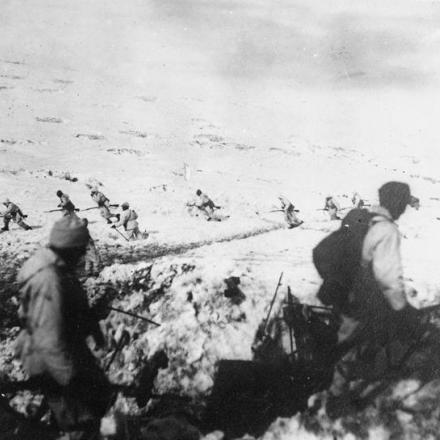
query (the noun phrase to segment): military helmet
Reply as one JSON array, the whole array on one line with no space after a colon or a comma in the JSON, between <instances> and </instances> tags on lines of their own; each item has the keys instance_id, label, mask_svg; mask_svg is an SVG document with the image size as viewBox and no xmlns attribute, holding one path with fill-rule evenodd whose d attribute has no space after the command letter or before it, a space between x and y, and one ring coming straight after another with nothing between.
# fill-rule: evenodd
<instances>
[{"instance_id":1,"label":"military helmet","mask_svg":"<svg viewBox=\"0 0 440 440\"><path fill-rule=\"evenodd\" d=\"M63 193L61 190L58 190L56 193L57 196L60 197L64 194Z\"/></svg>"},{"instance_id":2,"label":"military helmet","mask_svg":"<svg viewBox=\"0 0 440 440\"><path fill-rule=\"evenodd\" d=\"M127 209L129 208L129 204L128 202L124 202L121 204L121 208L123 209Z\"/></svg>"},{"instance_id":3,"label":"military helmet","mask_svg":"<svg viewBox=\"0 0 440 440\"><path fill-rule=\"evenodd\" d=\"M9 205L7 204L11 203L9 198L6 198L3 203L5 205Z\"/></svg>"}]
</instances>

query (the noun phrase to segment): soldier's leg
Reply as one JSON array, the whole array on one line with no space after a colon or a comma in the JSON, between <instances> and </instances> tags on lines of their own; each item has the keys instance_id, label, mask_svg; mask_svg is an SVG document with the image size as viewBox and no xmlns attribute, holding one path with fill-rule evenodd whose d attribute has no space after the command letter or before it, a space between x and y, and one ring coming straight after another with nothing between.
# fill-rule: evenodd
<instances>
[{"instance_id":1,"label":"soldier's leg","mask_svg":"<svg viewBox=\"0 0 440 440\"><path fill-rule=\"evenodd\" d=\"M8 231L9 229L9 224L11 220L11 217L8 213L6 216L5 214L3 221L4 219L4 225L2 229L4 231Z\"/></svg>"},{"instance_id":2,"label":"soldier's leg","mask_svg":"<svg viewBox=\"0 0 440 440\"><path fill-rule=\"evenodd\" d=\"M26 230L31 230L32 228L24 222L22 217L21 216L17 216L15 220L16 220L17 224L22 228Z\"/></svg>"},{"instance_id":3,"label":"soldier's leg","mask_svg":"<svg viewBox=\"0 0 440 440\"><path fill-rule=\"evenodd\" d=\"M106 206L101 206L100 209L100 213L102 217L106 220L109 225L111 222L110 217L111 219L112 215L110 212L109 208Z\"/></svg>"}]
</instances>

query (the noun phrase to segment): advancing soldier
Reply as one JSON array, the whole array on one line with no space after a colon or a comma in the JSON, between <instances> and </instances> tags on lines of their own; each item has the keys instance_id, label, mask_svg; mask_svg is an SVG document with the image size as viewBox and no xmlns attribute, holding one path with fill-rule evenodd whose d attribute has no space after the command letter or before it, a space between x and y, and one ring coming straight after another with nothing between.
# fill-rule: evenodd
<instances>
[{"instance_id":1,"label":"advancing soldier","mask_svg":"<svg viewBox=\"0 0 440 440\"><path fill-rule=\"evenodd\" d=\"M12 219L15 222L22 228L26 230L30 230L33 228L26 224L23 219L25 218L21 210L17 205L13 203L7 198L3 203L7 209L3 215L4 219L4 225L2 231L9 231L9 224Z\"/></svg>"},{"instance_id":2,"label":"advancing soldier","mask_svg":"<svg viewBox=\"0 0 440 440\"><path fill-rule=\"evenodd\" d=\"M365 205L365 203L358 192L355 192L353 195L351 200L353 205L353 208L358 208L360 209L364 207Z\"/></svg>"},{"instance_id":3,"label":"advancing soldier","mask_svg":"<svg viewBox=\"0 0 440 440\"><path fill-rule=\"evenodd\" d=\"M109 225L113 222L110 219L113 217L117 217L117 215L110 212L110 208L109 199L101 192L96 189L93 189L90 194L92 198L97 204L99 208L101 216L106 220Z\"/></svg>"},{"instance_id":4,"label":"advancing soldier","mask_svg":"<svg viewBox=\"0 0 440 440\"><path fill-rule=\"evenodd\" d=\"M87 245L83 263L85 264L79 265L84 268L84 276L88 277L91 276L95 276L99 275L101 268L101 259L97 249L94 241L89 233L89 240ZM89 226L88 225L88 219L83 217L82 221L85 227Z\"/></svg>"},{"instance_id":5,"label":"advancing soldier","mask_svg":"<svg viewBox=\"0 0 440 440\"><path fill-rule=\"evenodd\" d=\"M121 203L122 213L119 221L111 226L113 228L121 227L122 225L127 232L128 238L130 240L134 240L143 237L139 229L138 220L137 222L138 217L137 213L132 209L129 208L129 204L127 202Z\"/></svg>"},{"instance_id":6,"label":"advancing soldier","mask_svg":"<svg viewBox=\"0 0 440 440\"><path fill-rule=\"evenodd\" d=\"M190 206L194 206L198 208L206 217L208 221L213 220L218 220L214 214L214 210L221 208L215 204L209 197L209 196L204 193L199 189L196 192L196 199L194 203L187 205Z\"/></svg>"},{"instance_id":7,"label":"advancing soldier","mask_svg":"<svg viewBox=\"0 0 440 440\"><path fill-rule=\"evenodd\" d=\"M340 217L338 216L338 212L340 209L340 207L336 200L331 196L327 196L325 200L325 205L323 209L328 212L330 216L330 220L340 220Z\"/></svg>"},{"instance_id":8,"label":"advancing soldier","mask_svg":"<svg viewBox=\"0 0 440 440\"><path fill-rule=\"evenodd\" d=\"M416 210L419 210L420 206L420 200L419 198L412 195L411 194L409 205Z\"/></svg>"},{"instance_id":9,"label":"advancing soldier","mask_svg":"<svg viewBox=\"0 0 440 440\"><path fill-rule=\"evenodd\" d=\"M288 199L283 196L279 196L281 197L278 197L281 203L281 209L284 213L285 220L287 224L289 229L294 228L301 225L304 221L299 220L296 214L297 211L296 211L294 206Z\"/></svg>"},{"instance_id":10,"label":"advancing soldier","mask_svg":"<svg viewBox=\"0 0 440 440\"><path fill-rule=\"evenodd\" d=\"M56 195L60 198L60 202L57 206L62 210L64 216L69 216L75 213L75 207L74 205L71 201L68 195L64 193L60 190L56 191Z\"/></svg>"},{"instance_id":11,"label":"advancing soldier","mask_svg":"<svg viewBox=\"0 0 440 440\"><path fill-rule=\"evenodd\" d=\"M400 233L395 222L403 213L410 200L410 189L408 185L400 182L388 182L379 189L380 206L372 209L370 224L362 245L361 265L346 303L340 313L341 324L338 333L338 344L337 355L340 360L336 366L327 406L327 412L335 417L351 406L348 389L351 381L361 380L370 377L382 377L387 365L400 365L403 361L388 358L386 362L377 362L379 358L405 353L409 345L419 342L423 331L417 311L408 303L404 288L400 247Z\"/></svg>"},{"instance_id":12,"label":"advancing soldier","mask_svg":"<svg viewBox=\"0 0 440 440\"><path fill-rule=\"evenodd\" d=\"M37 251L23 266L18 275L18 281L21 286L21 302L19 313L23 328L17 342L17 353L21 358L25 370L33 381L37 383L46 397L60 429L68 433L70 439L94 438L99 432L100 421L111 403L112 393L108 380L96 361L86 342L87 336L92 335L98 347L104 342L100 327L89 306L86 295L81 286L75 273L78 261L85 252L89 239L89 233L86 226L75 216L66 216L55 223L50 234L48 247Z\"/></svg>"}]
</instances>

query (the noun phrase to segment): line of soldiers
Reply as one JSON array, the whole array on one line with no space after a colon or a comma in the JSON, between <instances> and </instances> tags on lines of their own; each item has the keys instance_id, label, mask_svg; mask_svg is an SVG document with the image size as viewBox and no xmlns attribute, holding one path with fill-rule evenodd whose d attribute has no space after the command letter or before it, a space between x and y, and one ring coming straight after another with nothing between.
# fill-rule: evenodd
<instances>
[{"instance_id":1,"label":"line of soldiers","mask_svg":"<svg viewBox=\"0 0 440 440\"><path fill-rule=\"evenodd\" d=\"M99 430L99 421L114 400L115 396L108 380L85 341L88 336L93 336L96 348L102 346L104 341L97 318L89 307L86 295L77 277L76 266L90 244L90 235L86 223L74 215L68 215L65 211L74 212L68 196L64 195L64 216L55 223L50 233L48 246L36 252L23 266L18 275L21 295L19 314L23 326L17 344L17 352L28 375L37 381L61 430L65 431L70 439L95 438ZM340 321L338 335L338 361L330 391L327 411L336 413L350 405L346 391L360 370L359 365L365 366L390 343L405 344L407 340L426 343L425 332L421 332L416 310L409 304L405 293L400 252L400 233L395 222L411 202L409 185L398 182L390 182L379 189L380 206L372 209L371 224L363 242L361 283L355 285L344 307L334 307ZM123 204L123 215L115 225L128 225L128 230L133 231L136 219L131 216L128 204ZM286 199L279 199L290 216L293 205ZM108 209L101 211L104 218L108 218Z\"/></svg>"}]
</instances>

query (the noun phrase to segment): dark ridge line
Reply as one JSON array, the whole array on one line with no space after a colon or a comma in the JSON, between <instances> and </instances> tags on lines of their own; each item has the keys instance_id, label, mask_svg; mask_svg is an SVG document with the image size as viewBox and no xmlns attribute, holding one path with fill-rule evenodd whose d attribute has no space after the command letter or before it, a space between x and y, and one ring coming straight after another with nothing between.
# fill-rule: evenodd
<instances>
[{"instance_id":1,"label":"dark ridge line","mask_svg":"<svg viewBox=\"0 0 440 440\"><path fill-rule=\"evenodd\" d=\"M285 226L281 224L276 224L271 227L235 234L221 238L191 242L184 245L164 246L148 247L148 245L139 249L139 251L132 249L133 254L129 255L117 256L116 253L110 252L108 256L102 255L102 260L105 265L111 265L117 263L127 264L128 263L134 263L142 261L150 261L156 258L160 258L169 255L173 256L177 255L181 255L192 250L206 246L210 246L214 244L246 239L272 232L285 228ZM118 247L119 251L122 248Z\"/></svg>"}]
</instances>

